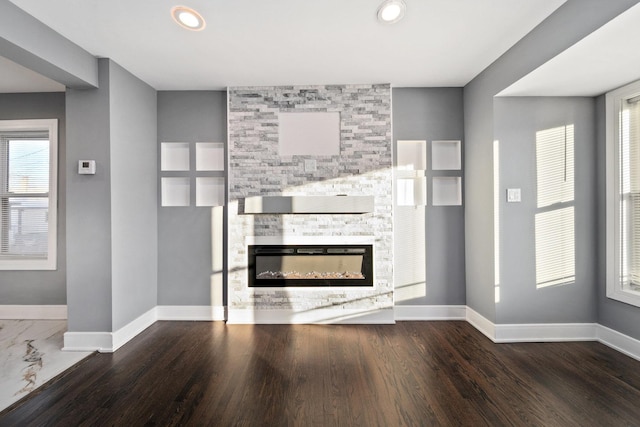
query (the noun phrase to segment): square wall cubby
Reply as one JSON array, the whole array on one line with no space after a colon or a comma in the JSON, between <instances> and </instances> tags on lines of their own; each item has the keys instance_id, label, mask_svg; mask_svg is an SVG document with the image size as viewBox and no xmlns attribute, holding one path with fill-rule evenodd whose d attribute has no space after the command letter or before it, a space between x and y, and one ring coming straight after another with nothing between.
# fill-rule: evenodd
<instances>
[{"instance_id":1,"label":"square wall cubby","mask_svg":"<svg viewBox=\"0 0 640 427\"><path fill-rule=\"evenodd\" d=\"M461 170L461 141L457 140L441 140L439 141L432 141L431 155L432 161L432 170Z\"/></svg>"},{"instance_id":2,"label":"square wall cubby","mask_svg":"<svg viewBox=\"0 0 640 427\"><path fill-rule=\"evenodd\" d=\"M190 181L188 177L163 177L161 180L161 202L163 207L178 206L190 206Z\"/></svg>"},{"instance_id":3,"label":"square wall cubby","mask_svg":"<svg viewBox=\"0 0 640 427\"><path fill-rule=\"evenodd\" d=\"M426 169L427 165L426 154L426 140L397 140L397 147L396 190L396 206L422 206L426 205Z\"/></svg>"},{"instance_id":4,"label":"square wall cubby","mask_svg":"<svg viewBox=\"0 0 640 427\"><path fill-rule=\"evenodd\" d=\"M190 171L190 158L189 143L177 142L163 142L161 145L161 171Z\"/></svg>"},{"instance_id":5,"label":"square wall cubby","mask_svg":"<svg viewBox=\"0 0 640 427\"><path fill-rule=\"evenodd\" d=\"M426 141L422 140L397 140L397 154L398 152L397 167L398 170L409 170L413 171L420 170L426 170L427 166L426 153Z\"/></svg>"},{"instance_id":6,"label":"square wall cubby","mask_svg":"<svg viewBox=\"0 0 640 427\"><path fill-rule=\"evenodd\" d=\"M223 206L225 202L225 145L221 142L161 142L160 147L160 171L161 207L184 207L195 206L200 207Z\"/></svg>"},{"instance_id":7,"label":"square wall cubby","mask_svg":"<svg viewBox=\"0 0 640 427\"><path fill-rule=\"evenodd\" d=\"M220 177L196 177L196 206L224 206L224 178Z\"/></svg>"},{"instance_id":8,"label":"square wall cubby","mask_svg":"<svg viewBox=\"0 0 640 427\"><path fill-rule=\"evenodd\" d=\"M433 177L432 182L432 206L457 206L462 205L462 177Z\"/></svg>"},{"instance_id":9,"label":"square wall cubby","mask_svg":"<svg viewBox=\"0 0 640 427\"><path fill-rule=\"evenodd\" d=\"M422 206L426 205L426 197L427 193L426 188L426 177L424 176L402 177L398 177L396 187L397 206Z\"/></svg>"},{"instance_id":10,"label":"square wall cubby","mask_svg":"<svg viewBox=\"0 0 640 427\"><path fill-rule=\"evenodd\" d=\"M224 160L224 143L206 142L199 142L195 144L196 158L196 171L224 171L225 167Z\"/></svg>"}]
</instances>

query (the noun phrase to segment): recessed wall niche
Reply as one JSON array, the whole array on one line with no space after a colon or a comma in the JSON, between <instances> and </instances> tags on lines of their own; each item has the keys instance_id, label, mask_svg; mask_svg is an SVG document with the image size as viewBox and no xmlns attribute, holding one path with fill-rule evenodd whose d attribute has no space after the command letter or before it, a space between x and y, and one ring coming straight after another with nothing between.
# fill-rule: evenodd
<instances>
[{"instance_id":1,"label":"recessed wall niche","mask_svg":"<svg viewBox=\"0 0 640 427\"><path fill-rule=\"evenodd\" d=\"M427 188L425 171L427 163L426 154L426 141L422 140L399 140L397 143L397 150L398 156L396 174L396 204L399 206L422 206L426 205L427 193L426 188Z\"/></svg>"},{"instance_id":2,"label":"recessed wall niche","mask_svg":"<svg viewBox=\"0 0 640 427\"><path fill-rule=\"evenodd\" d=\"M432 184L432 202L433 206L457 206L462 204L462 177L433 177Z\"/></svg>"},{"instance_id":3,"label":"recessed wall niche","mask_svg":"<svg viewBox=\"0 0 640 427\"><path fill-rule=\"evenodd\" d=\"M220 177L196 177L196 206L220 206L224 205L224 178Z\"/></svg>"},{"instance_id":4,"label":"recessed wall niche","mask_svg":"<svg viewBox=\"0 0 640 427\"><path fill-rule=\"evenodd\" d=\"M161 203L163 207L190 206L190 183L188 177L163 177L161 180Z\"/></svg>"},{"instance_id":5,"label":"recessed wall niche","mask_svg":"<svg viewBox=\"0 0 640 427\"><path fill-rule=\"evenodd\" d=\"M457 140L441 140L439 141L432 141L432 170L461 170L461 141Z\"/></svg>"},{"instance_id":6,"label":"recessed wall niche","mask_svg":"<svg viewBox=\"0 0 640 427\"><path fill-rule=\"evenodd\" d=\"M161 171L189 171L190 167L190 152L188 143L178 142L163 142L161 145Z\"/></svg>"},{"instance_id":7,"label":"recessed wall niche","mask_svg":"<svg viewBox=\"0 0 640 427\"><path fill-rule=\"evenodd\" d=\"M431 144L431 165L432 171L461 171L462 167L461 154L461 140L434 140ZM432 181L432 206L457 206L462 205L462 178L459 176L433 176Z\"/></svg>"},{"instance_id":8,"label":"recessed wall niche","mask_svg":"<svg viewBox=\"0 0 640 427\"><path fill-rule=\"evenodd\" d=\"M210 143L200 142L196 144L196 171L224 171L224 143Z\"/></svg>"},{"instance_id":9,"label":"recessed wall niche","mask_svg":"<svg viewBox=\"0 0 640 427\"><path fill-rule=\"evenodd\" d=\"M224 144L219 142L198 142L194 144L186 142L162 142L161 147L160 169L162 174L160 183L161 189L161 206L165 207L188 206L195 200L195 206L224 206L225 186L225 180L223 174L225 167Z\"/></svg>"}]
</instances>

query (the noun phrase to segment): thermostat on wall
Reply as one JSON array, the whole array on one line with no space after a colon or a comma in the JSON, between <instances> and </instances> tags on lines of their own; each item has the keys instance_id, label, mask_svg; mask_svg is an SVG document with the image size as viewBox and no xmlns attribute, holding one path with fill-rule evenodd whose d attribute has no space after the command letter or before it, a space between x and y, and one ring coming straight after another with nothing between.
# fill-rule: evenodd
<instances>
[{"instance_id":1,"label":"thermostat on wall","mask_svg":"<svg viewBox=\"0 0 640 427\"><path fill-rule=\"evenodd\" d=\"M95 160L79 160L78 167L78 173L81 174L88 174L92 175L96 173L96 165Z\"/></svg>"}]
</instances>

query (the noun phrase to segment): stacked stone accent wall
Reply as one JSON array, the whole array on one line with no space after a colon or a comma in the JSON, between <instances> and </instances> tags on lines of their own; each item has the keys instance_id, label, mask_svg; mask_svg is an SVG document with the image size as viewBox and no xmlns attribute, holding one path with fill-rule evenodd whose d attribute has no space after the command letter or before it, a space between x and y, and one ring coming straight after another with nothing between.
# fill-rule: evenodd
<instances>
[{"instance_id":1,"label":"stacked stone accent wall","mask_svg":"<svg viewBox=\"0 0 640 427\"><path fill-rule=\"evenodd\" d=\"M290 309L302 311L324 308L367 309L391 309L393 305L393 258L391 90L387 84L284 87L232 88L228 91L229 166L228 273L229 309ZM351 237L363 239L369 236L374 244L374 286L349 288L285 288L279 289L247 288L247 238L282 238L290 241L297 238L306 240L338 238L342 241ZM279 112L340 112L340 154L333 156L293 156L283 157L278 154L278 116ZM362 214L316 214L252 215L242 214L244 197L253 196L302 195L334 195L375 196L374 212ZM305 159L315 159L316 171L306 172L304 166Z\"/></svg>"}]
</instances>

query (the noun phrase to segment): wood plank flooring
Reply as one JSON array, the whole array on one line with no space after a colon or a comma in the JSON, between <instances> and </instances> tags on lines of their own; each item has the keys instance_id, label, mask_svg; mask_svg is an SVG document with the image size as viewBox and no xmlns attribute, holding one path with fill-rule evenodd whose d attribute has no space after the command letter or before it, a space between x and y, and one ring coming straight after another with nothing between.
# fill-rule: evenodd
<instances>
[{"instance_id":1,"label":"wood plank flooring","mask_svg":"<svg viewBox=\"0 0 640 427\"><path fill-rule=\"evenodd\" d=\"M640 362L595 342L566 343L494 344L465 322L400 322L394 325L227 325L222 322L158 322L113 354L94 354L0 414L0 425L33 426L175 426L471 426L640 426Z\"/></svg>"}]
</instances>

